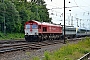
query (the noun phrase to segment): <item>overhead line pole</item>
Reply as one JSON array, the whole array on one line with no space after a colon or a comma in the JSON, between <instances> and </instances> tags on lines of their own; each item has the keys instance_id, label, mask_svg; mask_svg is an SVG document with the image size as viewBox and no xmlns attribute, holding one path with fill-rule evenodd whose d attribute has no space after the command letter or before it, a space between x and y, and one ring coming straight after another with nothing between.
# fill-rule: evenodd
<instances>
[{"instance_id":1,"label":"overhead line pole","mask_svg":"<svg viewBox=\"0 0 90 60\"><path fill-rule=\"evenodd\" d=\"M64 44L66 44L65 39L65 0L64 1Z\"/></svg>"},{"instance_id":2,"label":"overhead line pole","mask_svg":"<svg viewBox=\"0 0 90 60\"><path fill-rule=\"evenodd\" d=\"M64 1L64 27L63 25L64 29L64 42L62 43L66 44L65 39L65 0ZM51 0L51 1L52 1L53 0ZM66 6L66 8L67 8L67 7Z\"/></svg>"}]
</instances>

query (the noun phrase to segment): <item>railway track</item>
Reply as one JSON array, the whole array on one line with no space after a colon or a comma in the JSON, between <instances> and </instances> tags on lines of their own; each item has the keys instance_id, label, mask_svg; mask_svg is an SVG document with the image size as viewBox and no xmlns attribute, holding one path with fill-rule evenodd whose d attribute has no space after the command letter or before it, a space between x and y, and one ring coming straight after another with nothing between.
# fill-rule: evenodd
<instances>
[{"instance_id":1,"label":"railway track","mask_svg":"<svg viewBox=\"0 0 90 60\"><path fill-rule=\"evenodd\" d=\"M42 48L44 46L52 45L62 43L64 41L62 40L55 40L51 41L53 40L48 41L36 42L27 42L23 40L24 41L21 40L19 41L6 41L0 42L0 53L10 52L14 51L23 50L29 49L33 50L37 50ZM76 41L78 39L74 40L76 39L71 40L73 39L69 39L68 41ZM80 40L80 39L79 38L79 40Z\"/></svg>"},{"instance_id":2,"label":"railway track","mask_svg":"<svg viewBox=\"0 0 90 60\"><path fill-rule=\"evenodd\" d=\"M10 52L13 51L23 50L28 49L34 50L34 49L38 50L36 49L40 49L44 46L46 46L60 43L62 42L58 41L49 42L51 41L45 41L43 42L37 42L39 43L35 42L29 42L21 43L23 42L18 43L10 44L12 43L9 44L5 43L0 45L0 53Z\"/></svg>"},{"instance_id":3,"label":"railway track","mask_svg":"<svg viewBox=\"0 0 90 60\"><path fill-rule=\"evenodd\" d=\"M90 60L90 52L86 54L79 59L77 60Z\"/></svg>"},{"instance_id":4,"label":"railway track","mask_svg":"<svg viewBox=\"0 0 90 60\"><path fill-rule=\"evenodd\" d=\"M26 42L24 39L22 40L2 40L1 39L0 44L6 44L4 43L8 44L12 43L10 44L15 43Z\"/></svg>"}]
</instances>

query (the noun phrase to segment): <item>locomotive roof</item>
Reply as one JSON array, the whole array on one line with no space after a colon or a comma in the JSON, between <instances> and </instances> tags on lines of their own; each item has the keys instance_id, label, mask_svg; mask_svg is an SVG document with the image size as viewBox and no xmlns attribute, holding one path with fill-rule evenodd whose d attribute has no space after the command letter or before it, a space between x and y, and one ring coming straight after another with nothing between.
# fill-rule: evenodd
<instances>
[{"instance_id":1,"label":"locomotive roof","mask_svg":"<svg viewBox=\"0 0 90 60\"><path fill-rule=\"evenodd\" d=\"M31 21L35 22L40 25L47 25L54 26L58 26L63 27L60 25L58 25L45 22L40 22L33 20Z\"/></svg>"}]
</instances>

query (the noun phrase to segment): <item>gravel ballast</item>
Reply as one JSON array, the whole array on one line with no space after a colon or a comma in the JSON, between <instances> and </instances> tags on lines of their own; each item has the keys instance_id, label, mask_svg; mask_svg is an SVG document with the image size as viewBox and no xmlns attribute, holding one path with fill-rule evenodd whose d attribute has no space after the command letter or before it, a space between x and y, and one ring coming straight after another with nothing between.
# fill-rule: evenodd
<instances>
[{"instance_id":1,"label":"gravel ballast","mask_svg":"<svg viewBox=\"0 0 90 60\"><path fill-rule=\"evenodd\" d=\"M34 57L37 56L41 58L45 57L44 56L44 52L47 51L52 52L56 50L61 49L59 48L65 45L66 45L68 44L58 43L60 44L51 45L42 47L41 49L37 50L29 50L31 49L17 51L4 53L0 54L0 60L30 60ZM73 42L69 42L72 44L73 43L77 43L79 41L75 41Z\"/></svg>"}]
</instances>

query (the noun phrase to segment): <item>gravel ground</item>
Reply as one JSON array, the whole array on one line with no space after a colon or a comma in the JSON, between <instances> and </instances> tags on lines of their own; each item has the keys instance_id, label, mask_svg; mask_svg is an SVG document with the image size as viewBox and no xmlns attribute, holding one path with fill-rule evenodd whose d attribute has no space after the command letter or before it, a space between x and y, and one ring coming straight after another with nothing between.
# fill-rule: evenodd
<instances>
[{"instance_id":1,"label":"gravel ground","mask_svg":"<svg viewBox=\"0 0 90 60\"><path fill-rule=\"evenodd\" d=\"M68 44L58 43L60 44L51 45L42 47L41 49L37 50L29 50L31 49L17 51L13 52L9 52L1 54L0 55L0 60L30 60L34 57L37 56L41 58L45 57L43 55L45 51L53 52L53 51L57 50L61 47L65 45L66 45ZM78 41L74 41L74 44L75 43L79 42ZM72 44L73 42L69 42Z\"/></svg>"}]
</instances>

